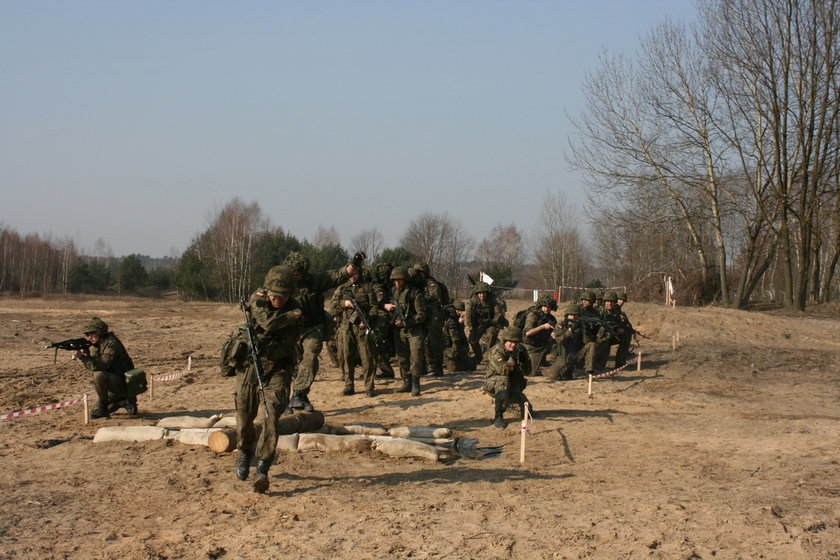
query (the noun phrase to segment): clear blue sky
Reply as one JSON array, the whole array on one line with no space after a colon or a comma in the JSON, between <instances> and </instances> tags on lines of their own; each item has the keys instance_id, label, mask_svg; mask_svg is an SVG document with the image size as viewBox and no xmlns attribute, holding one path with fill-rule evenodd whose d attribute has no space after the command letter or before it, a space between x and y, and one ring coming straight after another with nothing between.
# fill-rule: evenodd
<instances>
[{"instance_id":1,"label":"clear blue sky","mask_svg":"<svg viewBox=\"0 0 840 560\"><path fill-rule=\"evenodd\" d=\"M694 19L694 5L688 0L589 1L312 1L290 2L1 0L0 5L0 223L17 231L73 239L84 253L101 237L117 256L136 253L154 256L179 255L206 226L209 213L236 197L257 202L274 223L299 238L312 239L319 226L336 228L345 247L360 230L379 228L388 247L395 246L410 221L425 212L450 214L479 242L495 225L512 223L531 236L545 193L562 192L573 204L583 203L582 180L567 169L563 155L570 131L567 116L583 110L581 86L586 71L595 69L602 49L632 54L642 36L667 16L679 21Z\"/></svg>"}]
</instances>

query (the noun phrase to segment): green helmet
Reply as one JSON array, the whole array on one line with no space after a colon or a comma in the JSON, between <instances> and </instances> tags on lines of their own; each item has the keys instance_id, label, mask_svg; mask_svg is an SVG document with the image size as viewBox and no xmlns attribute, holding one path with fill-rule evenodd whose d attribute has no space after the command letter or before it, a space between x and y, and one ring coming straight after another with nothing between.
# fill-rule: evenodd
<instances>
[{"instance_id":1,"label":"green helmet","mask_svg":"<svg viewBox=\"0 0 840 560\"><path fill-rule=\"evenodd\" d=\"M606 291L603 296L603 300L605 301L609 301L613 302L617 301L618 297L616 292L614 291Z\"/></svg>"},{"instance_id":2,"label":"green helmet","mask_svg":"<svg viewBox=\"0 0 840 560\"><path fill-rule=\"evenodd\" d=\"M594 291L588 291L583 293L580 299L582 300L586 300L592 303L596 302L596 295Z\"/></svg>"},{"instance_id":3,"label":"green helmet","mask_svg":"<svg viewBox=\"0 0 840 560\"><path fill-rule=\"evenodd\" d=\"M509 326L504 328L499 335L499 338L503 341L522 342L522 330L517 327L513 326Z\"/></svg>"},{"instance_id":4,"label":"green helmet","mask_svg":"<svg viewBox=\"0 0 840 560\"><path fill-rule=\"evenodd\" d=\"M541 307L544 306L548 307L551 310L557 310L557 303L553 296L549 294L545 294L538 299L537 305Z\"/></svg>"},{"instance_id":5,"label":"green helmet","mask_svg":"<svg viewBox=\"0 0 840 560\"><path fill-rule=\"evenodd\" d=\"M581 313L580 305L575 303L570 303L565 310L565 315L580 315Z\"/></svg>"},{"instance_id":6,"label":"green helmet","mask_svg":"<svg viewBox=\"0 0 840 560\"><path fill-rule=\"evenodd\" d=\"M391 271L390 278L391 280L402 279L404 280L408 278L408 273L405 266L397 266Z\"/></svg>"},{"instance_id":7,"label":"green helmet","mask_svg":"<svg viewBox=\"0 0 840 560\"><path fill-rule=\"evenodd\" d=\"M626 292L619 292L617 295L617 299L620 299L625 301L625 303L628 299L627 294Z\"/></svg>"},{"instance_id":8,"label":"green helmet","mask_svg":"<svg viewBox=\"0 0 840 560\"><path fill-rule=\"evenodd\" d=\"M488 294L491 290L490 285L482 281L478 281L473 286L473 293L476 294L483 292L488 292Z\"/></svg>"},{"instance_id":9,"label":"green helmet","mask_svg":"<svg viewBox=\"0 0 840 560\"><path fill-rule=\"evenodd\" d=\"M384 262L377 265L375 270L375 274L378 282L387 282L390 278L391 273L393 269L392 264Z\"/></svg>"},{"instance_id":10,"label":"green helmet","mask_svg":"<svg viewBox=\"0 0 840 560\"><path fill-rule=\"evenodd\" d=\"M296 274L303 274L309 271L310 265L310 259L298 251L292 251L287 255L282 264L287 267L288 267Z\"/></svg>"},{"instance_id":11,"label":"green helmet","mask_svg":"<svg viewBox=\"0 0 840 560\"><path fill-rule=\"evenodd\" d=\"M107 334L108 330L108 325L104 321L97 317L93 317L83 328L83 334L93 333L97 333L101 335Z\"/></svg>"},{"instance_id":12,"label":"green helmet","mask_svg":"<svg viewBox=\"0 0 840 560\"><path fill-rule=\"evenodd\" d=\"M417 271L422 272L424 275L429 276L430 274L430 268L428 264L429 263L416 263L413 268Z\"/></svg>"},{"instance_id":13,"label":"green helmet","mask_svg":"<svg viewBox=\"0 0 840 560\"><path fill-rule=\"evenodd\" d=\"M452 304L454 308L455 309L461 311L465 311L466 307L464 302L461 300L455 300Z\"/></svg>"},{"instance_id":14,"label":"green helmet","mask_svg":"<svg viewBox=\"0 0 840 560\"><path fill-rule=\"evenodd\" d=\"M295 273L291 267L283 265L278 265L270 269L266 275L264 285L267 291L267 295L272 296L282 296L289 297L296 289Z\"/></svg>"}]
</instances>

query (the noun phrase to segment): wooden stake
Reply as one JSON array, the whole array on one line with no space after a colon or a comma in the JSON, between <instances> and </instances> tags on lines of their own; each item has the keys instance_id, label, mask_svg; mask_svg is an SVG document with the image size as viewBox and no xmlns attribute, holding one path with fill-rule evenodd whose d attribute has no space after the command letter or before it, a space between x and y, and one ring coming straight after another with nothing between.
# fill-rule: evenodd
<instances>
[{"instance_id":1,"label":"wooden stake","mask_svg":"<svg viewBox=\"0 0 840 560\"><path fill-rule=\"evenodd\" d=\"M672 350L676 350L676 344L677 344L676 340L677 340L675 335L672 335Z\"/></svg>"},{"instance_id":2,"label":"wooden stake","mask_svg":"<svg viewBox=\"0 0 840 560\"><path fill-rule=\"evenodd\" d=\"M83 422L86 426L89 422L89 407L88 398L87 394L83 394L83 409L84 417Z\"/></svg>"},{"instance_id":3,"label":"wooden stake","mask_svg":"<svg viewBox=\"0 0 840 560\"><path fill-rule=\"evenodd\" d=\"M637 354L637 371L641 371L642 365L642 353L640 350Z\"/></svg>"},{"instance_id":4,"label":"wooden stake","mask_svg":"<svg viewBox=\"0 0 840 560\"><path fill-rule=\"evenodd\" d=\"M154 396L154 377L151 375L149 375L148 383L149 395L150 400L153 400Z\"/></svg>"},{"instance_id":5,"label":"wooden stake","mask_svg":"<svg viewBox=\"0 0 840 560\"><path fill-rule=\"evenodd\" d=\"M524 463L525 459L526 437L528 433L528 423L530 416L530 410L529 405L527 402L523 405L524 407L524 413L521 425L520 455L520 464Z\"/></svg>"},{"instance_id":6,"label":"wooden stake","mask_svg":"<svg viewBox=\"0 0 840 560\"><path fill-rule=\"evenodd\" d=\"M588 395L591 399L592 397L592 385L593 375L589 373L588 380Z\"/></svg>"}]
</instances>

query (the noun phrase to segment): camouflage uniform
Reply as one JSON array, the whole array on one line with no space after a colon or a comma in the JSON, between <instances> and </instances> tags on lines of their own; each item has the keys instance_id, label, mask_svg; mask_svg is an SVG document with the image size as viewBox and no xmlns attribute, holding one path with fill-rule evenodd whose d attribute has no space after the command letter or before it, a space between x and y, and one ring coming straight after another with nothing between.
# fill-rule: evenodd
<instances>
[{"instance_id":1,"label":"camouflage uniform","mask_svg":"<svg viewBox=\"0 0 840 560\"><path fill-rule=\"evenodd\" d=\"M252 295L249 301L254 329L260 352L259 356L264 370L264 390L268 414L263 423L258 440L254 424L261 400L260 390L253 361L249 361L248 367L242 372L237 372L235 400L237 424L237 447L240 452L236 466L237 477L243 480L247 477L252 455L256 455L258 461L254 484L255 491L263 492L268 488L267 470L275 458L279 420L288 404L291 380L296 363L296 348L302 325L302 311L297 301L291 297L295 284L293 273L288 267L275 266L266 274L265 287ZM274 295L288 298L278 309L270 302Z\"/></svg>"},{"instance_id":2,"label":"camouflage uniform","mask_svg":"<svg viewBox=\"0 0 840 560\"><path fill-rule=\"evenodd\" d=\"M444 349L444 360L446 368L451 372L473 371L476 367L469 353L469 343L465 331L464 319L457 311L465 312L465 304L458 299L454 304L447 305L444 309L446 316L443 327Z\"/></svg>"},{"instance_id":3,"label":"camouflage uniform","mask_svg":"<svg viewBox=\"0 0 840 560\"><path fill-rule=\"evenodd\" d=\"M396 392L410 392L415 396L420 395L420 377L424 372L424 346L426 335L425 325L427 309L423 291L408 283L408 274L404 267L396 267L391 275L394 286L392 294L395 303L401 311L405 319L405 323L400 325L395 323L396 333L396 352L403 384ZM403 280L402 286L398 286L398 280ZM398 322L396 311L393 315Z\"/></svg>"},{"instance_id":4,"label":"camouflage uniform","mask_svg":"<svg viewBox=\"0 0 840 560\"><path fill-rule=\"evenodd\" d=\"M94 418L104 417L118 408L123 406L131 414L136 414L136 396L128 396L125 373L134 368L133 362L121 342L114 333L108 331L108 325L100 319L94 317L84 328L84 334L95 333L99 334L100 338L98 342L90 347L89 352L76 354L84 367L93 372L93 383L98 399L97 410L90 416Z\"/></svg>"},{"instance_id":5,"label":"camouflage uniform","mask_svg":"<svg viewBox=\"0 0 840 560\"><path fill-rule=\"evenodd\" d=\"M299 252L291 252L283 262L295 272L297 289L295 295L303 314L303 321L301 335L298 345L298 357L299 361L292 385L291 408L309 410L313 409L308 396L319 368L319 357L322 350L325 338L324 291L334 288L347 281L350 275L347 266L332 271L309 273L309 259Z\"/></svg>"},{"instance_id":6,"label":"camouflage uniform","mask_svg":"<svg viewBox=\"0 0 840 560\"><path fill-rule=\"evenodd\" d=\"M492 293L489 285L484 282L476 282L473 288L473 293L467 306L466 321L466 326L469 330L468 338L476 365L482 361L484 352L495 344L500 328L506 327L505 311L506 307L503 301ZM479 297L479 293L487 293L484 301Z\"/></svg>"},{"instance_id":7,"label":"camouflage uniform","mask_svg":"<svg viewBox=\"0 0 840 560\"><path fill-rule=\"evenodd\" d=\"M393 379L395 375L391 360L395 354L395 330L389 314L384 313L376 316L372 322L379 342L376 346L377 365L380 373L375 376L380 379ZM378 290L382 292L384 301L391 301L391 284L390 277L393 267L388 263L381 263L376 266L375 280Z\"/></svg>"},{"instance_id":8,"label":"camouflage uniform","mask_svg":"<svg viewBox=\"0 0 840 560\"><path fill-rule=\"evenodd\" d=\"M503 418L503 412L513 405L519 405L521 418L524 414L524 405L528 400L524 393L527 383L525 375L531 368L529 356L521 344L522 334L519 328L511 326L504 329L501 334L499 343L489 351L485 380L483 391L494 398L495 416L493 425L502 428L506 425ZM506 347L505 342L514 342L515 346L511 352Z\"/></svg>"},{"instance_id":9,"label":"camouflage uniform","mask_svg":"<svg viewBox=\"0 0 840 560\"><path fill-rule=\"evenodd\" d=\"M375 284L362 278L360 273L355 282L352 278L337 289L333 299L331 311L339 320L337 332L340 353L344 358L344 388L341 394L352 395L355 391L354 380L355 360L347 357L357 357L361 365L365 389L369 397L374 395L374 378L376 367L375 331L368 332L359 315L353 307L346 307L345 301L355 300L371 325L372 319L382 313L379 307L384 295Z\"/></svg>"},{"instance_id":10,"label":"camouflage uniform","mask_svg":"<svg viewBox=\"0 0 840 560\"><path fill-rule=\"evenodd\" d=\"M425 346L425 357L429 372L436 376L443 376L443 356L444 352L443 323L446 318L443 309L450 301L448 290L444 284L431 276L428 263L421 263L414 266L415 272L419 278L419 283L422 287L427 306L426 328L427 334Z\"/></svg>"},{"instance_id":11,"label":"camouflage uniform","mask_svg":"<svg viewBox=\"0 0 840 560\"><path fill-rule=\"evenodd\" d=\"M604 305L601 316L611 328L607 342L599 347L599 353L596 360L596 367L605 367L609 357L611 346L616 345L615 366L617 368L625 365L626 363L632 338L633 329L628 318L617 304L617 294L613 291L607 291L604 296Z\"/></svg>"},{"instance_id":12,"label":"camouflage uniform","mask_svg":"<svg viewBox=\"0 0 840 560\"><path fill-rule=\"evenodd\" d=\"M586 338L584 324L580 322L581 307L576 304L570 304L565 311L565 318L556 326L554 334L558 349L558 356L554 362L547 371L545 376L552 381L561 379L572 380L575 367L583 366L588 374L592 374L595 368L596 346L595 342ZM604 334L602 326L596 336Z\"/></svg>"},{"instance_id":13,"label":"camouflage uniform","mask_svg":"<svg viewBox=\"0 0 840 560\"><path fill-rule=\"evenodd\" d=\"M523 330L524 338L524 345L528 352L531 363L531 370L527 375L539 375L539 369L544 358L554 345L554 340L552 336L557 321L550 311L557 308L556 302L552 296L542 296L535 307L528 312ZM540 329L529 337L527 333L536 328ZM549 325L549 328L542 328L543 325ZM545 307L549 311L543 311Z\"/></svg>"}]
</instances>

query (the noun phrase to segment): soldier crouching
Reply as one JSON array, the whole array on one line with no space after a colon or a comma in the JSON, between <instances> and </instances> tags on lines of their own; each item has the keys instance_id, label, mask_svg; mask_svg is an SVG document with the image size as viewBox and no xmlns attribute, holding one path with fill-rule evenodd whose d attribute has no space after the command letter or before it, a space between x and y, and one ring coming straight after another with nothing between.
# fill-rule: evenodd
<instances>
[{"instance_id":1,"label":"soldier crouching","mask_svg":"<svg viewBox=\"0 0 840 560\"><path fill-rule=\"evenodd\" d=\"M520 418L524 417L526 402L530 408L530 403L524 393L527 382L524 375L529 372L531 367L528 353L522 345L522 331L516 327L511 326L503 329L499 336L499 342L490 350L488 357L486 377L483 390L494 398L495 404L495 414L493 425L498 428L503 428L507 426L503 416L505 411L513 405L519 405L520 411Z\"/></svg>"}]
</instances>

